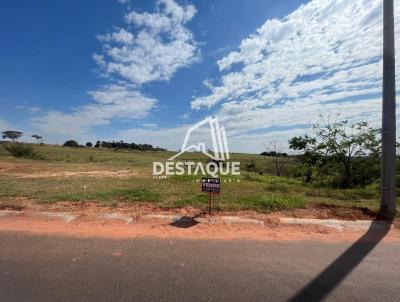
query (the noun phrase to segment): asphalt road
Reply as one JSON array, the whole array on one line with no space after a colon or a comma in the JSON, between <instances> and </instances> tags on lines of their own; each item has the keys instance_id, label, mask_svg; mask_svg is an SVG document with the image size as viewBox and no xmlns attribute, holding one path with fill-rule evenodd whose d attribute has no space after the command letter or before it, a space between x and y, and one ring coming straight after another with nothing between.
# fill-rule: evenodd
<instances>
[{"instance_id":1,"label":"asphalt road","mask_svg":"<svg viewBox=\"0 0 400 302\"><path fill-rule=\"evenodd\" d=\"M379 243L379 239L366 242L347 243L255 241L235 240L231 241L150 239L115 240L109 239L89 239L49 236L40 236L0 231L0 301L287 301L315 301L323 299L330 301L400 301L400 243Z\"/></svg>"}]
</instances>

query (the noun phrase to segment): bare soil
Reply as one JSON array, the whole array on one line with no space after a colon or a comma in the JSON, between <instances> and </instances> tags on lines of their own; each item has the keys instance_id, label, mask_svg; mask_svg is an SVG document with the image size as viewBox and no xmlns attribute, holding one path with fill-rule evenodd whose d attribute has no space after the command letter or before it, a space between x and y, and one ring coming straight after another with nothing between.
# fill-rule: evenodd
<instances>
[{"instance_id":1,"label":"bare soil","mask_svg":"<svg viewBox=\"0 0 400 302\"><path fill-rule=\"evenodd\" d=\"M152 214L172 214L190 216L198 215L203 209L191 207L177 208L163 208L151 203L119 203L112 206L99 202L88 201L76 202L67 201L48 204L41 203L37 201L19 197L17 198L9 198L0 201L0 210L20 210L43 211L48 211L71 212L76 214L92 216L101 213L106 213L115 212L137 216ZM277 221L279 217L309 218L324 219L359 220L372 220L378 218L376 213L364 207L347 207L334 205L316 204L312 204L303 209L298 209L287 211L279 211L268 213L262 213L254 211L214 211L213 214L220 216L235 216L262 220L267 222L272 221Z\"/></svg>"},{"instance_id":2,"label":"bare soil","mask_svg":"<svg viewBox=\"0 0 400 302\"><path fill-rule=\"evenodd\" d=\"M364 232L346 231L338 231L334 229L326 227L313 225L301 226L268 224L264 226L257 225L237 224L216 224L212 225L199 223L187 228L177 227L170 223L157 221L138 221L132 224L128 224L118 221L101 220L90 217L80 218L76 221L68 223L60 221L26 217L22 216L18 216L0 219L0 231L13 231L33 233L37 234L71 236L80 237L99 237L116 239L145 237L166 238L209 239L229 240L236 239L259 240L314 240L331 242L354 241L360 238ZM400 241L400 229L392 229L384 239L386 241Z\"/></svg>"},{"instance_id":3,"label":"bare soil","mask_svg":"<svg viewBox=\"0 0 400 302\"><path fill-rule=\"evenodd\" d=\"M69 212L79 216L78 220L68 223L62 221L34 218L21 215L0 219L0 231L17 231L41 234L86 237L129 238L146 237L171 238L208 239L221 239L225 240L236 239L263 240L321 240L330 242L345 241L354 241L361 237L364 233L360 231L353 231L349 230L339 231L328 227L313 225L286 225L279 222L280 217L314 218L363 219L371 220L376 218L374 214L361 208L345 208L334 206L314 206L307 209L284 212L277 212L265 214L250 211L234 212L215 212L211 214L203 213L200 217L221 216L226 215L263 220L266 225L236 224L214 224L210 225L204 223L194 224L188 227L180 227L168 222L145 220L141 219L141 215L152 214L173 214L191 217L199 215L203 211L190 207L179 209L163 209L151 204L142 203L130 205L122 204L117 207L112 207L93 202L62 202L46 205L34 203L28 199L18 198L7 203L0 203L0 209L35 211ZM123 221L102 220L101 216L106 213L118 213L128 215L134 218L134 224L127 224ZM400 224L397 219L395 226L384 239L389 241L400 240Z\"/></svg>"}]
</instances>

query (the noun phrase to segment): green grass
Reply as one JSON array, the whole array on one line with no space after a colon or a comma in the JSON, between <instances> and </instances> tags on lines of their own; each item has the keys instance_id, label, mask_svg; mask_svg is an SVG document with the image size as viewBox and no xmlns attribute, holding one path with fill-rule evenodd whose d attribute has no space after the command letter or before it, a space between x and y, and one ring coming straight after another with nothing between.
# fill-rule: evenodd
<instances>
[{"instance_id":1,"label":"green grass","mask_svg":"<svg viewBox=\"0 0 400 302\"><path fill-rule=\"evenodd\" d=\"M152 161L165 161L175 153L173 152L152 151L148 152L86 148L74 148L51 145L33 145L34 150L45 159L37 160L11 157L4 144L0 144L0 168L4 165L12 166L7 172L0 175L0 201L15 197L24 197L38 202L77 201L95 201L109 204L122 203L149 202L159 206L176 208L188 206L206 208L208 201L208 195L201 192L200 179L193 176L177 176L166 179L152 179ZM365 188L342 190L323 187L315 187L299 179L273 176L268 171L272 170L272 164L269 158L258 155L232 153L232 160L241 162L241 177L222 177L221 194L215 196L215 206L222 210L254 210L264 212L268 211L301 208L313 203L334 204L348 206L360 206L377 209L379 202L378 184L373 184ZM18 174L33 174L43 172L60 172L93 171L105 171L132 170L137 174L127 178L78 176L68 177L24 178L18 177ZM203 155L198 153L186 153L181 159L195 161L208 161ZM256 172L245 171L248 163L255 164Z\"/></svg>"},{"instance_id":2,"label":"green grass","mask_svg":"<svg viewBox=\"0 0 400 302\"><path fill-rule=\"evenodd\" d=\"M110 190L106 190L93 192L86 192L74 193L70 194L66 193L52 195L47 198L46 201L57 201L61 200L72 201L100 201L105 202L118 201L131 203L132 202L156 202L160 200L160 195L154 192L150 191L146 189L114 189Z\"/></svg>"},{"instance_id":3,"label":"green grass","mask_svg":"<svg viewBox=\"0 0 400 302\"><path fill-rule=\"evenodd\" d=\"M264 211L265 210L269 211L274 210L287 210L299 208L304 208L306 204L305 199L301 196L289 196L278 194L269 194L264 196L255 202L256 210Z\"/></svg>"}]
</instances>

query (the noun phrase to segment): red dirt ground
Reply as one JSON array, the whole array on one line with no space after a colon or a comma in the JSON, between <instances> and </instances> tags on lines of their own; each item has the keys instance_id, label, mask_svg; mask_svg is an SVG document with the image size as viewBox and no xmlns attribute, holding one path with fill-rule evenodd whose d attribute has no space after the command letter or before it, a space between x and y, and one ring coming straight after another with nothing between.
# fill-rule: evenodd
<instances>
[{"instance_id":1,"label":"red dirt ground","mask_svg":"<svg viewBox=\"0 0 400 302\"><path fill-rule=\"evenodd\" d=\"M366 232L349 230L339 231L326 227L313 225L299 226L268 223L264 226L260 225L234 224L215 224L211 225L202 223L186 228L182 228L171 225L167 222L160 222L159 220L149 221L143 221L139 220L132 224L127 224L122 221L111 221L87 216L72 222L68 223L62 221L25 217L23 215L0 219L0 231L10 231L27 232L36 234L87 237L98 237L118 239L125 238L153 237L158 238L214 239L226 240L237 239L260 240L315 240L331 242L346 241L354 241L360 238ZM384 238L385 241L400 241L400 230L394 227Z\"/></svg>"}]
</instances>

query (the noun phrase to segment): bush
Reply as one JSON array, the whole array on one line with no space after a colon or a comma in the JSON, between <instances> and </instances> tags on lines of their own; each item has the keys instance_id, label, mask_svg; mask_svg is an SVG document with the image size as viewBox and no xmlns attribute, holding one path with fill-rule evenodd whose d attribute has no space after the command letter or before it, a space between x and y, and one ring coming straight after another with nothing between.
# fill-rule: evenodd
<instances>
[{"instance_id":1,"label":"bush","mask_svg":"<svg viewBox=\"0 0 400 302\"><path fill-rule=\"evenodd\" d=\"M86 147L91 147L94 145L90 142L87 142L86 145Z\"/></svg>"},{"instance_id":2,"label":"bush","mask_svg":"<svg viewBox=\"0 0 400 302\"><path fill-rule=\"evenodd\" d=\"M11 144L13 145L9 145L5 146L5 148L11 155L15 157L19 157L31 159L39 159L41 158L35 151L32 147L27 145L21 144Z\"/></svg>"},{"instance_id":3,"label":"bush","mask_svg":"<svg viewBox=\"0 0 400 302\"><path fill-rule=\"evenodd\" d=\"M250 162L246 164L246 171L251 172L255 172L257 171L256 166L256 164L254 160L251 160Z\"/></svg>"},{"instance_id":4,"label":"bush","mask_svg":"<svg viewBox=\"0 0 400 302\"><path fill-rule=\"evenodd\" d=\"M63 146L74 147L79 147L79 143L77 141L73 140L70 140L66 141L63 145Z\"/></svg>"}]
</instances>

